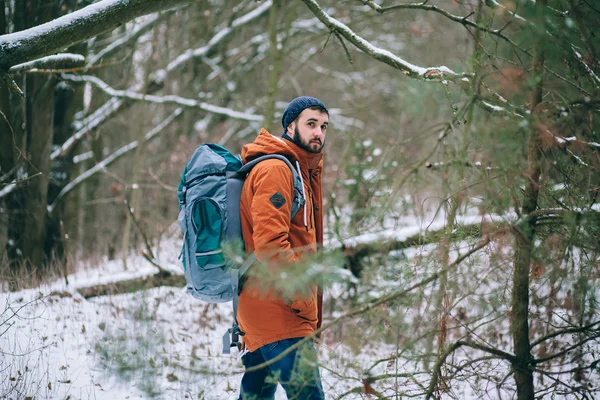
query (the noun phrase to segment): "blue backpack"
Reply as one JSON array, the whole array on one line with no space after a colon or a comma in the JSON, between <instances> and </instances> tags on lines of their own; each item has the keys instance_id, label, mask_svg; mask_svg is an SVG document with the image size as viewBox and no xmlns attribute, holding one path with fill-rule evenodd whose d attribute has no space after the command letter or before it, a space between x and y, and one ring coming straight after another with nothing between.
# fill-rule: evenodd
<instances>
[{"instance_id":1,"label":"blue backpack","mask_svg":"<svg viewBox=\"0 0 600 400\"><path fill-rule=\"evenodd\" d=\"M265 155L245 164L225 148L215 144L203 144L197 148L184 169L178 189L179 209L178 222L184 236L181 254L188 292L196 298L211 303L220 303L233 301L233 326L226 331L223 337L223 352L228 355L232 346L242 347L238 336L243 335L237 323L237 303L240 287L240 280L256 259L254 253L244 261L243 241L240 218L240 200L243 184L248 174L256 164L267 159L280 159L288 165L293 174L294 198L292 204L291 219L295 216L300 206L304 204L302 181L300 176L286 157L277 154Z\"/></svg>"}]
</instances>

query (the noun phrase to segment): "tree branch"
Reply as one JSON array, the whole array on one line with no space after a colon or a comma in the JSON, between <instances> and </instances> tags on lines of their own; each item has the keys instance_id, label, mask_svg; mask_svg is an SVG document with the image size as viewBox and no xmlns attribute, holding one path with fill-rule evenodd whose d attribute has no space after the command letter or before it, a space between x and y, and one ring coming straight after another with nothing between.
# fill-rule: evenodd
<instances>
[{"instance_id":1,"label":"tree branch","mask_svg":"<svg viewBox=\"0 0 600 400\"><path fill-rule=\"evenodd\" d=\"M151 29L160 21L180 10L179 7L178 9L174 9L167 12L152 16L150 19L137 27L128 35L113 42L109 45L90 58L87 64L88 67L94 65L104 58L108 57L117 51L122 47L134 42L143 34Z\"/></svg>"},{"instance_id":2,"label":"tree branch","mask_svg":"<svg viewBox=\"0 0 600 400\"><path fill-rule=\"evenodd\" d=\"M106 102L93 113L84 119L84 121L76 125L82 125L79 129L57 149L51 153L50 159L53 160L68 153L77 143L77 142L87 134L95 129L108 119L112 115L118 111L123 105L125 103L123 99L113 98Z\"/></svg>"},{"instance_id":3,"label":"tree branch","mask_svg":"<svg viewBox=\"0 0 600 400\"><path fill-rule=\"evenodd\" d=\"M75 44L116 28L120 25L137 17L195 2L199 0L102 0L93 4L44 24L25 30L6 35L0 36L0 70L7 70L12 66L30 61L58 52Z\"/></svg>"},{"instance_id":4,"label":"tree branch","mask_svg":"<svg viewBox=\"0 0 600 400\"><path fill-rule=\"evenodd\" d=\"M441 368L447 357L463 346L474 348L491 354L499 358L504 359L512 363L516 361L516 357L509 353L487 346L472 342L464 341L457 341L451 345L437 361L435 366L434 366L432 379L426 395L426 400L430 399L432 397L433 393L437 386L441 372Z\"/></svg>"},{"instance_id":5,"label":"tree branch","mask_svg":"<svg viewBox=\"0 0 600 400\"><path fill-rule=\"evenodd\" d=\"M137 140L127 145L122 147L111 155L74 179L61 190L52 204L47 207L49 215L50 215L62 200L62 198L78 185L86 179L98 172L105 169L108 165L115 161L130 151L134 150L139 144ZM144 136L144 142L148 141L158 134L172 122L182 113L182 109L178 107L171 115Z\"/></svg>"},{"instance_id":6,"label":"tree branch","mask_svg":"<svg viewBox=\"0 0 600 400\"><path fill-rule=\"evenodd\" d=\"M81 76L70 74L61 74L63 80L79 83L84 82L88 82L93 84L112 97L161 104L172 104L184 107L193 108L197 108L207 112L223 115L233 118L244 120L261 122L264 118L259 115L245 113L217 106L191 99L183 98L179 96L171 95L159 96L142 94L134 91L124 90L118 90L114 89L97 77L87 75Z\"/></svg>"},{"instance_id":7,"label":"tree branch","mask_svg":"<svg viewBox=\"0 0 600 400\"><path fill-rule=\"evenodd\" d=\"M8 72L11 73L20 73L36 69L63 68L75 67L83 65L85 61L85 57L79 54L61 53L60 54L52 55L11 67Z\"/></svg>"},{"instance_id":8,"label":"tree branch","mask_svg":"<svg viewBox=\"0 0 600 400\"><path fill-rule=\"evenodd\" d=\"M461 24L466 27L471 27L500 38L516 48L518 48L527 54L531 55L530 53L520 47L508 37L502 34L502 31L505 27L496 30L494 29L487 28L469 20L470 15L464 16L453 15L445 10L433 5L427 5L426 2L416 3L410 3L400 4L384 7L379 6L370 0L359 0L381 14L386 12L404 9L415 9L436 12L453 21Z\"/></svg>"},{"instance_id":9,"label":"tree branch","mask_svg":"<svg viewBox=\"0 0 600 400\"><path fill-rule=\"evenodd\" d=\"M315 0L302 0L321 22L325 24L330 31L334 31L343 37L366 54L375 59L385 63L401 71L412 78L424 80L434 80L439 81L443 80L456 81L472 78L473 74L463 73L457 73L445 66L433 67L425 68L414 65L408 62L388 51L374 46L363 38L359 36L346 25L340 21L328 15L319 5Z\"/></svg>"}]
</instances>

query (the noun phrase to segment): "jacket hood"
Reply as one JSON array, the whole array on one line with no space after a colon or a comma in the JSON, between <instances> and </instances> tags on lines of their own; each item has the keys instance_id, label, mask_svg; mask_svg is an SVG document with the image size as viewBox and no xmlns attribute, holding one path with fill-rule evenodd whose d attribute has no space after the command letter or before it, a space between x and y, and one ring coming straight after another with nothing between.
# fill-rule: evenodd
<instances>
[{"instance_id":1,"label":"jacket hood","mask_svg":"<svg viewBox=\"0 0 600 400\"><path fill-rule=\"evenodd\" d=\"M302 169L308 172L308 170L321 170L323 153L311 153L299 147L291 141L272 135L266 129L262 128L254 142L243 146L241 153L242 159L244 163L251 161L261 156L269 154L279 154L288 158L293 165L298 161Z\"/></svg>"}]
</instances>

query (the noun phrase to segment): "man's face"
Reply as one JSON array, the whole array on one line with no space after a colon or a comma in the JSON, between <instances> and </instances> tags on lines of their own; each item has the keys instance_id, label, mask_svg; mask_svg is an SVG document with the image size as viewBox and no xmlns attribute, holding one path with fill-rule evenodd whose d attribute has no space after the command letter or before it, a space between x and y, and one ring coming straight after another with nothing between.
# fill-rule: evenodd
<instances>
[{"instance_id":1,"label":"man's face","mask_svg":"<svg viewBox=\"0 0 600 400\"><path fill-rule=\"evenodd\" d=\"M328 113L323 113L319 110L305 109L302 112L295 121L288 126L288 135L291 136L294 143L305 150L312 153L319 153L322 151L325 141L326 132L328 125Z\"/></svg>"}]
</instances>

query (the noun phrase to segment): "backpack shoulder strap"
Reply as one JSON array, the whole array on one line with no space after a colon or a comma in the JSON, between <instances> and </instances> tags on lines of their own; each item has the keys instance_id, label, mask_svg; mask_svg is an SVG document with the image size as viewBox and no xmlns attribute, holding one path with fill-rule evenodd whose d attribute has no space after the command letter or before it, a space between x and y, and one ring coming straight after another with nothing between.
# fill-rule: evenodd
<instances>
[{"instance_id":1,"label":"backpack shoulder strap","mask_svg":"<svg viewBox=\"0 0 600 400\"><path fill-rule=\"evenodd\" d=\"M294 218L300 206L304 205L305 200L302 194L303 192L302 180L299 173L292 164L285 156L278 154L269 154L257 158L245 164L236 172L231 176L238 179L245 179L246 175L259 163L265 160L272 159L277 159L283 161L289 168L292 173L293 184L294 188L294 195L291 215L291 219Z\"/></svg>"}]
</instances>

